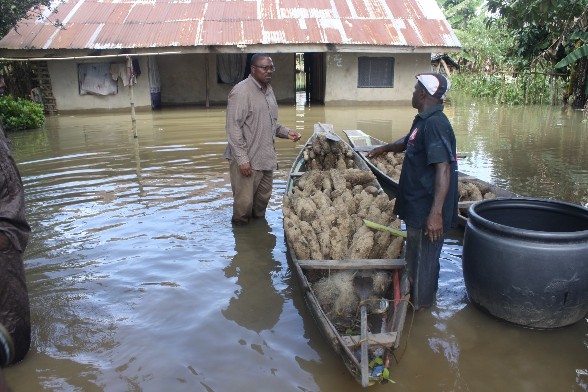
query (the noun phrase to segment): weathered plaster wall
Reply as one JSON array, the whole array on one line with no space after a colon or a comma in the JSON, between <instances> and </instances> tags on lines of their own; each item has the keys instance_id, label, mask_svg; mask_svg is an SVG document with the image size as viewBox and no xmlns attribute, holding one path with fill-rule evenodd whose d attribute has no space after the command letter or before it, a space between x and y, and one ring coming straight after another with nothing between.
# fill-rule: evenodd
<instances>
[{"instance_id":1,"label":"weathered plaster wall","mask_svg":"<svg viewBox=\"0 0 588 392\"><path fill-rule=\"evenodd\" d=\"M430 54L370 54L376 57L390 56L395 58L394 88L357 88L358 68L358 57L366 54L352 53L327 54L325 104L375 104L410 103L411 96L415 81L414 74L431 71ZM215 54L156 55L160 75L161 97L163 106L190 105L205 106L208 81L208 100L211 105L225 105L229 92L234 85L219 83L217 77L217 63ZM128 109L130 105L130 89L119 82L119 92L115 96L79 95L77 64L84 62L95 63L96 59L81 60L57 60L48 62L54 93L59 111ZM275 53L271 55L276 67L272 83L277 100L282 103L295 102L295 53ZM148 58L142 55L139 59L142 73L133 89L136 109L150 108L151 104L148 71ZM101 60L108 62L125 61L122 57Z\"/></svg>"},{"instance_id":2,"label":"weathered plaster wall","mask_svg":"<svg viewBox=\"0 0 588 392\"><path fill-rule=\"evenodd\" d=\"M287 53L283 54L271 54L272 59L276 68L276 70L272 78L272 85L276 98L278 102L295 102L296 96L296 87L295 83L296 77L296 56L292 53Z\"/></svg>"},{"instance_id":3,"label":"weathered plaster wall","mask_svg":"<svg viewBox=\"0 0 588 392\"><path fill-rule=\"evenodd\" d=\"M156 57L160 77L162 105L187 105L205 102L206 96L205 71L205 56L198 54L186 54L184 55L169 55Z\"/></svg>"},{"instance_id":4,"label":"weathered plaster wall","mask_svg":"<svg viewBox=\"0 0 588 392\"><path fill-rule=\"evenodd\" d=\"M423 72L431 72L431 57L429 53L409 54L371 54L349 53L327 54L326 89L325 104L342 104L351 102L359 104L364 103L368 104L381 103L399 103L403 104L410 103L415 82L415 74ZM358 82L358 60L359 56L384 57L394 57L394 88L357 88Z\"/></svg>"},{"instance_id":5,"label":"weathered plaster wall","mask_svg":"<svg viewBox=\"0 0 588 392\"><path fill-rule=\"evenodd\" d=\"M95 95L80 95L78 81L78 64L82 63L115 62L124 62L126 59L122 58L111 58L100 61L96 59L80 60L62 60L48 61L48 67L51 78L53 93L56 100L58 111L95 110L97 111L130 108L130 91L129 87L124 87L120 79L118 82L118 94L105 96ZM151 106L147 68L147 57L140 57L139 62L142 73L137 79L137 83L133 87L133 92L136 108L147 107Z\"/></svg>"},{"instance_id":6,"label":"weathered plaster wall","mask_svg":"<svg viewBox=\"0 0 588 392\"><path fill-rule=\"evenodd\" d=\"M157 61L160 74L162 105L204 105L206 101L206 81L208 78L209 101L210 105L226 104L227 96L234 85L218 83L216 54L186 54L184 55L176 55L158 56ZM283 102L295 102L295 54L271 54L272 59L276 68L272 81L274 92L278 101ZM208 57L208 77L206 70L207 55Z\"/></svg>"}]
</instances>

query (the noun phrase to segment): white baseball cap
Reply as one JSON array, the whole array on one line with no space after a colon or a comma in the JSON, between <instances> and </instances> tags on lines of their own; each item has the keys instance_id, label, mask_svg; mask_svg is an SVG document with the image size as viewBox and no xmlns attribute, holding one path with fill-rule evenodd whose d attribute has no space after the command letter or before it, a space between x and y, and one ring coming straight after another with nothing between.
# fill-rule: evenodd
<instances>
[{"instance_id":1,"label":"white baseball cap","mask_svg":"<svg viewBox=\"0 0 588 392\"><path fill-rule=\"evenodd\" d=\"M439 73L425 73L416 75L417 80L421 83L430 95L439 99L444 100L450 88L451 83L445 76Z\"/></svg>"}]
</instances>

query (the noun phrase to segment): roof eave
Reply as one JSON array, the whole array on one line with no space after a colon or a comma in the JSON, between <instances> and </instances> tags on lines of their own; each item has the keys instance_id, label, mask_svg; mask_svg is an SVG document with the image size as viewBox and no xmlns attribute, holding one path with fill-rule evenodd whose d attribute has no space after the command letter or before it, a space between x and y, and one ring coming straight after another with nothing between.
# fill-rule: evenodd
<instances>
[{"instance_id":1,"label":"roof eave","mask_svg":"<svg viewBox=\"0 0 588 392\"><path fill-rule=\"evenodd\" d=\"M254 53L258 52L279 53L302 53L306 52L331 53L375 53L379 54L386 53L390 54L399 53L448 53L461 51L461 47L439 46L424 47L384 45L372 45L320 44L255 44L251 45L239 44L237 45L214 46L173 47L118 49L107 49L98 51L87 49L56 49L52 50L42 49L0 49L0 61L38 61L72 59L120 57L131 55L135 56L156 55L186 54L195 53Z\"/></svg>"}]
</instances>

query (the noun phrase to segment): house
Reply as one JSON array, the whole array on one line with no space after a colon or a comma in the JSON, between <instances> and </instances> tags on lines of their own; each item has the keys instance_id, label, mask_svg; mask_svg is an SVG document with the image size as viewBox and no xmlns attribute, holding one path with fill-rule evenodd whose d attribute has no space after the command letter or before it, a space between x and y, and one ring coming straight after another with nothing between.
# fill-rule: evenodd
<instances>
[{"instance_id":1,"label":"house","mask_svg":"<svg viewBox=\"0 0 588 392\"><path fill-rule=\"evenodd\" d=\"M165 106L225 104L230 89L247 74L249 57L255 52L270 53L276 67L272 84L279 102L295 102L296 96L297 62L304 62L306 95L308 99L328 105L346 103L408 103L410 99L416 73L431 71L431 54L459 50L460 43L434 0L314 0L305 2L294 0L65 0L54 2L55 15L42 8L47 18L39 19L33 14L0 40L0 61L29 61L36 68L44 101L57 111L110 110L129 107L129 100L136 108ZM63 28L52 25L57 19Z\"/></svg>"}]
</instances>

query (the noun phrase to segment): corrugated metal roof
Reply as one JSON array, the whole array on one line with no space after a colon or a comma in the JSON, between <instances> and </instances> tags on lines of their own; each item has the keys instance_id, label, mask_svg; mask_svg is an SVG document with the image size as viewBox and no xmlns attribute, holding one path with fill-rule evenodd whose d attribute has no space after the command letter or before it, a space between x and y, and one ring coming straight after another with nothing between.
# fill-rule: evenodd
<instances>
[{"instance_id":1,"label":"corrugated metal roof","mask_svg":"<svg viewBox=\"0 0 588 392\"><path fill-rule=\"evenodd\" d=\"M267 44L293 46L315 44L342 46L349 50L354 46L386 48L390 51L423 48L451 49L460 47L460 43L434 0L277 0L219 0L213 1L191 0L65 0L64 4L56 2L57 13L50 16L51 21L59 20L66 28L58 29L49 22L32 18L22 21L0 41L0 49L96 50L103 49L133 49L208 46L234 47L238 44L252 45Z\"/></svg>"}]
</instances>

